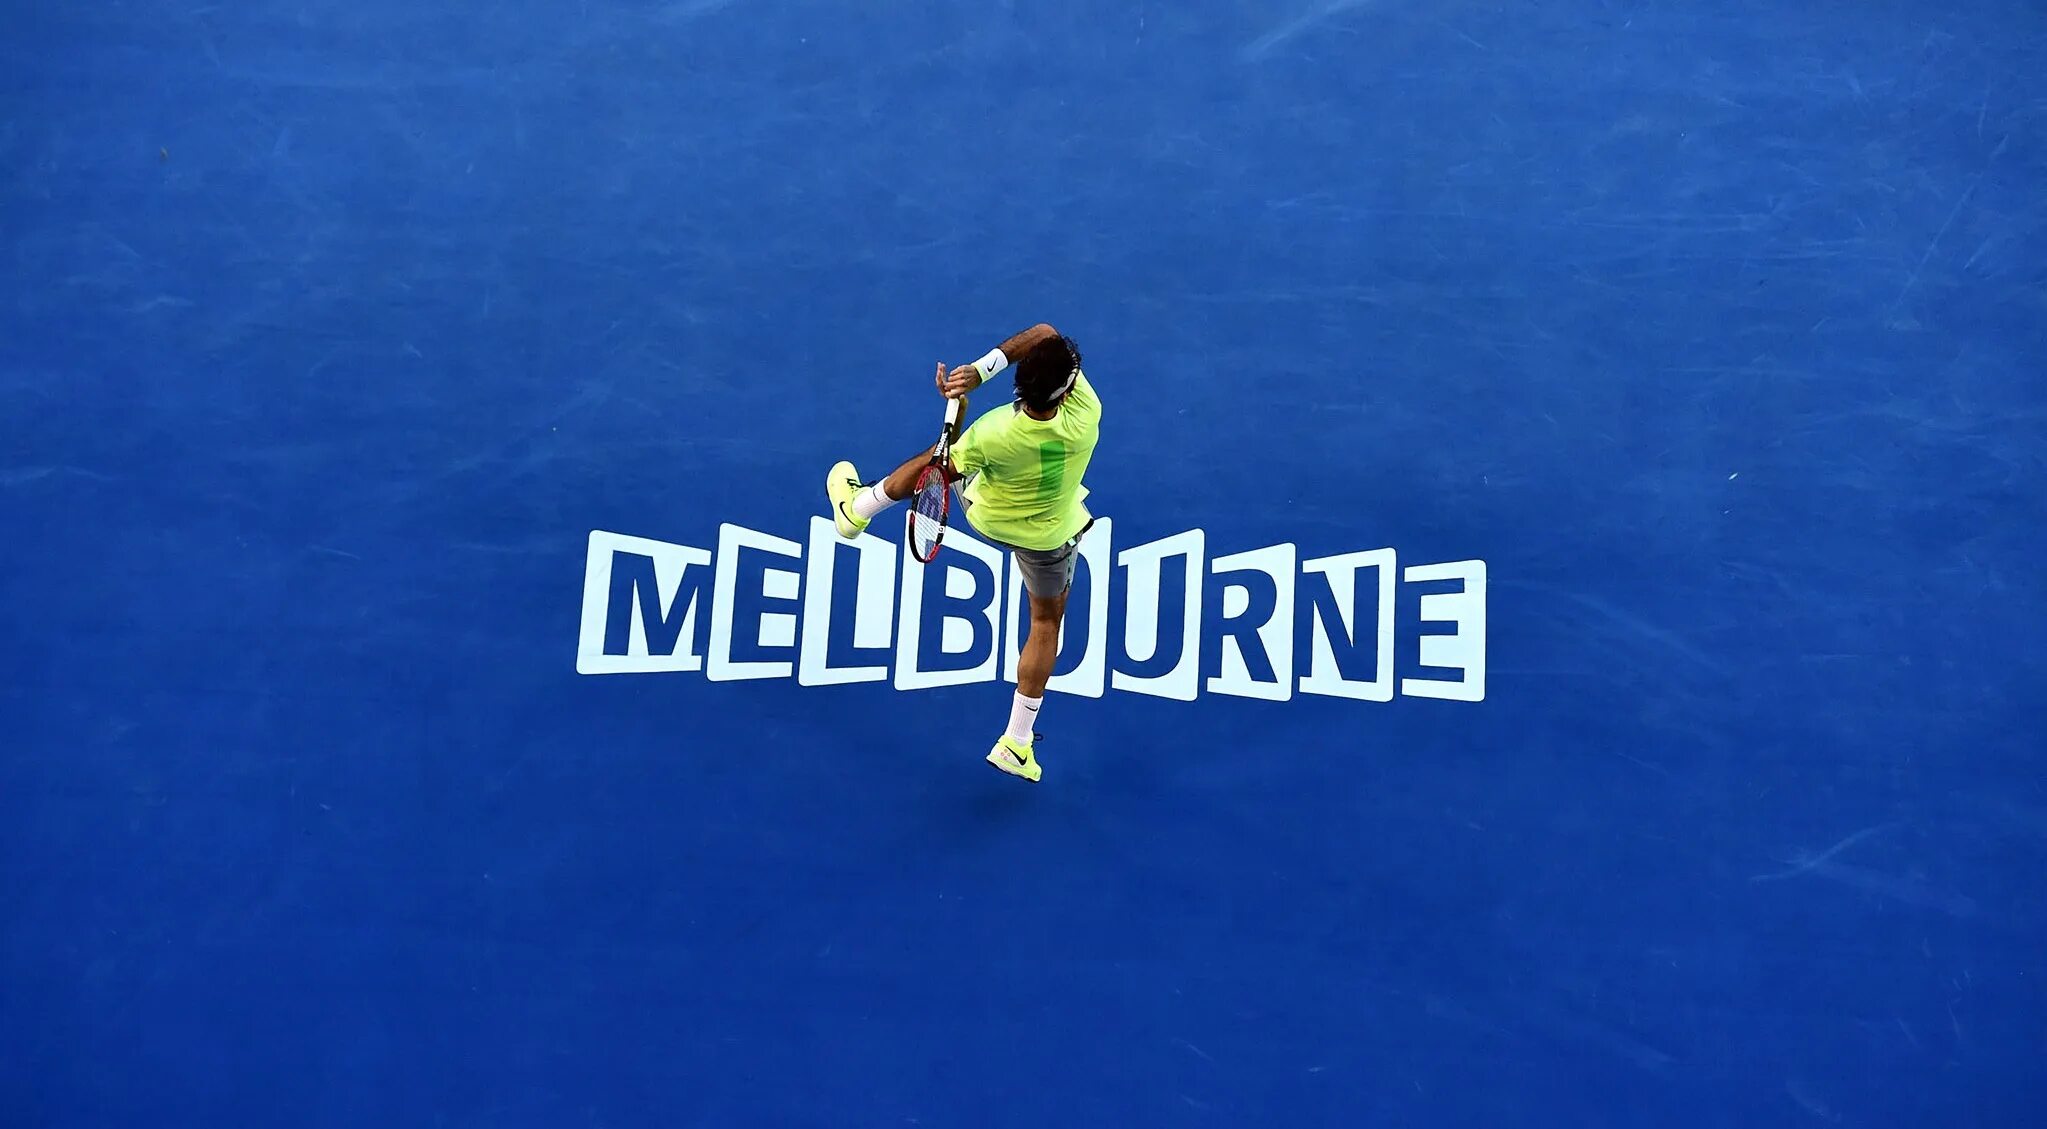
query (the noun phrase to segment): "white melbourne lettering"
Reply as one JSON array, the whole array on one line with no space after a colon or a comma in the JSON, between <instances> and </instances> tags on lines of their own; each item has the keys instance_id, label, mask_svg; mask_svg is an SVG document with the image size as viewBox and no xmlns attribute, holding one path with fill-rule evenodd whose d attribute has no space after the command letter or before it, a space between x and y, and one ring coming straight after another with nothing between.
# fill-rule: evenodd
<instances>
[{"instance_id":1,"label":"white melbourne lettering","mask_svg":"<svg viewBox=\"0 0 2047 1129\"><path fill-rule=\"evenodd\" d=\"M1393 548L1302 559L1295 544L1281 544L1208 558L1208 534L1199 528L1117 550L1114 522L1103 518L1083 541L1050 691L1095 698L1108 689L1187 701L1207 693L1282 702L1300 694L1384 703L1400 696L1476 702L1486 695L1487 568L1483 559L1414 565L1402 569ZM715 550L604 531L589 533L577 658L581 674L702 673L707 680L790 679L807 686L885 681L904 691L1015 678L1029 612L1019 573L1004 553L956 529L933 565L918 565L888 540L865 534L850 542L838 539L829 520L814 517L801 541L728 523L719 526Z\"/></svg>"}]
</instances>

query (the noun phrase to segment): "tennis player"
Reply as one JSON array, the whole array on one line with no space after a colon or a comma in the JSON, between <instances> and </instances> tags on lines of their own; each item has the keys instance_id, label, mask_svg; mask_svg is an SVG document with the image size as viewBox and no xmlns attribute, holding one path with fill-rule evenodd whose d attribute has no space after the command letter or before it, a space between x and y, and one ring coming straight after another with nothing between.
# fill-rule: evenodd
<instances>
[{"instance_id":1,"label":"tennis player","mask_svg":"<svg viewBox=\"0 0 2047 1129\"><path fill-rule=\"evenodd\" d=\"M1009 409L986 412L951 446L950 460L965 518L981 537L1012 553L1030 601L1030 628L1019 655L1018 680L1007 729L985 758L1002 771L1036 782L1042 773L1034 752L1035 725L1054 663L1079 541L1091 524L1082 481L1097 443L1100 402L1081 368L1081 356L1073 342L1043 323L1013 336L972 364L936 367L936 385L944 397L962 399L982 383L1014 365L1014 402ZM852 462L840 461L829 471L826 487L840 537L856 538L878 513L909 496L933 452L929 448L877 482L862 483Z\"/></svg>"}]
</instances>

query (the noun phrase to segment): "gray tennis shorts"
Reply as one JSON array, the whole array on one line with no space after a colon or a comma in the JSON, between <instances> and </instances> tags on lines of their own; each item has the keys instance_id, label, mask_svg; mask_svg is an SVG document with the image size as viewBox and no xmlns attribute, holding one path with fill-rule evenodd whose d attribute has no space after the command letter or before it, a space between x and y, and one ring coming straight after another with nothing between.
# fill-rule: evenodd
<instances>
[{"instance_id":1,"label":"gray tennis shorts","mask_svg":"<svg viewBox=\"0 0 2047 1129\"><path fill-rule=\"evenodd\" d=\"M1034 598L1056 597L1067 592L1071 585L1075 571L1078 545L1094 522L1090 521L1076 536L1053 550L1037 550L1022 548L989 538L975 530L976 534L996 547L1010 552L1015 559L1026 591ZM961 481L959 497L963 517L970 512L971 506L964 494L965 481Z\"/></svg>"},{"instance_id":2,"label":"gray tennis shorts","mask_svg":"<svg viewBox=\"0 0 2047 1129\"><path fill-rule=\"evenodd\" d=\"M1055 550L1031 550L996 542L998 546L1010 550L1016 561L1026 590L1032 597L1045 598L1062 595L1070 588L1075 571L1075 564L1080 536L1076 536Z\"/></svg>"}]
</instances>

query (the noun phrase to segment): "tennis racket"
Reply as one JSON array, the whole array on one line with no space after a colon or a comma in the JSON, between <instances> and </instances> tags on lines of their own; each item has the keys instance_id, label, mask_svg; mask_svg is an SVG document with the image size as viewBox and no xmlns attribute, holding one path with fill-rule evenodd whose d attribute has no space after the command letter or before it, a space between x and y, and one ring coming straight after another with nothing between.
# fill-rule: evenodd
<instances>
[{"instance_id":1,"label":"tennis racket","mask_svg":"<svg viewBox=\"0 0 2047 1129\"><path fill-rule=\"evenodd\" d=\"M920 563L929 564L939 551L949 520L951 496L950 485L949 452L956 435L964 404L961 398L948 399L944 427L929 462L919 473L913 489L907 520L907 541L911 555Z\"/></svg>"}]
</instances>

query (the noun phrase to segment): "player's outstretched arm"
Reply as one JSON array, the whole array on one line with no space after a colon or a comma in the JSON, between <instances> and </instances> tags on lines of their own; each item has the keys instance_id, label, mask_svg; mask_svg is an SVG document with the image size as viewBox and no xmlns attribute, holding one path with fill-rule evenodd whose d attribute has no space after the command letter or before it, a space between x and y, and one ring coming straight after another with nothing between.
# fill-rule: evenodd
<instances>
[{"instance_id":1,"label":"player's outstretched arm","mask_svg":"<svg viewBox=\"0 0 2047 1129\"><path fill-rule=\"evenodd\" d=\"M1040 343L1057 336L1057 332L1050 324L1040 323L1018 333L1004 341L998 348L976 362L957 366L942 374L938 381L938 387L942 394L950 398L964 395L976 388L991 374L1020 360ZM1002 359L1000 366L994 362L998 352Z\"/></svg>"}]
</instances>

